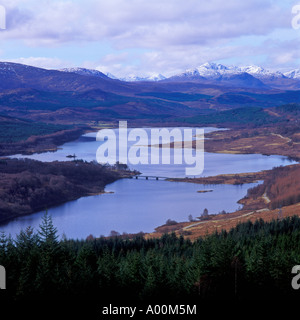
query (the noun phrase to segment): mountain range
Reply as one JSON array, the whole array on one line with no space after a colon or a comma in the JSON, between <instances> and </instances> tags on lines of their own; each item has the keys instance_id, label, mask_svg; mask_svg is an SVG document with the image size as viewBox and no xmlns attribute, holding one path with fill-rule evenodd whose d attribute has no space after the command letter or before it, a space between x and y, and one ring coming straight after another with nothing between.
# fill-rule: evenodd
<instances>
[{"instance_id":1,"label":"mountain range","mask_svg":"<svg viewBox=\"0 0 300 320\"><path fill-rule=\"evenodd\" d=\"M215 63L204 63L198 67L184 71L184 72L168 77L161 74L156 74L154 73L149 76L142 77L132 74L125 77L118 78L110 73L105 74L97 70L81 68L67 68L61 69L61 71L70 72L81 74L98 76L103 78L107 77L124 81L156 81L185 79L192 80L200 79L213 80L218 80L225 77L238 76L246 73L258 79L263 80L282 79L286 78L293 79L300 79L300 68L283 73L279 71L271 71L255 65L245 66L240 67L236 66L227 66Z\"/></svg>"},{"instance_id":2,"label":"mountain range","mask_svg":"<svg viewBox=\"0 0 300 320\"><path fill-rule=\"evenodd\" d=\"M275 72L270 71L258 66L246 66L242 67L232 66L226 66L221 64L211 63L206 63L194 69L190 69L181 74L175 76L178 77L190 77L188 76L197 77L204 77L202 78L217 80L225 76L229 77L230 76L234 76L241 75L245 73L254 77L261 80L280 78L278 79L287 78L295 78L293 72L284 74L278 71L273 71Z\"/></svg>"},{"instance_id":3,"label":"mountain range","mask_svg":"<svg viewBox=\"0 0 300 320\"><path fill-rule=\"evenodd\" d=\"M300 103L300 71L296 70L283 74L279 72L271 72L260 67L251 66L247 67L228 67L220 64L208 63L196 68L168 78L153 75L149 78L141 78L137 81L124 81L96 70L81 68L50 70L16 63L0 62L0 115L56 124L81 124L114 121L122 119L127 119L134 123L162 123L175 124L178 118L192 117L206 115L216 112L239 108L255 107L264 108L274 107L290 103Z\"/></svg>"}]
</instances>

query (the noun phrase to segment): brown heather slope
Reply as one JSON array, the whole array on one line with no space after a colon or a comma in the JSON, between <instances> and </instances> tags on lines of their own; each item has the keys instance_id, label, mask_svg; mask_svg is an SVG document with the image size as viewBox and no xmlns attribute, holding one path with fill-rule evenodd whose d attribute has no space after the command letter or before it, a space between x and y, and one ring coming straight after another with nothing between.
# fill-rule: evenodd
<instances>
[{"instance_id":1,"label":"brown heather slope","mask_svg":"<svg viewBox=\"0 0 300 320\"><path fill-rule=\"evenodd\" d=\"M300 159L300 128L288 130L285 133L281 128L275 127L269 127L267 128L242 129L219 131L213 132L206 135L207 140L205 140L205 151L209 152L241 154L252 154L256 153L268 155L281 155L293 158Z\"/></svg>"},{"instance_id":2,"label":"brown heather slope","mask_svg":"<svg viewBox=\"0 0 300 320\"><path fill-rule=\"evenodd\" d=\"M227 174L210 177L200 178L195 178L173 179L170 181L178 181L205 184L234 184L254 182L260 180L264 180L264 182L256 187L248 190L247 196L239 201L243 206L243 209L232 213L215 215L210 215L207 219L193 222L183 222L170 226L164 225L160 227L156 228L156 232L147 235L147 237L160 237L163 233L174 232L178 235L183 235L193 240L200 236L204 236L217 231L228 230L239 223L261 219L267 221L284 217L296 215L300 215L300 164L285 166L255 173ZM250 130L251 137L243 137L245 131L239 130L219 132L215 132L210 135L211 140L205 140L205 147L206 151L216 152L253 153L257 149L257 153L291 155L296 158L300 159L299 133L294 133L286 136L265 130L261 130L255 135Z\"/></svg>"},{"instance_id":3,"label":"brown heather slope","mask_svg":"<svg viewBox=\"0 0 300 320\"><path fill-rule=\"evenodd\" d=\"M296 215L300 217L300 203L288 206L282 208L281 213L279 209L269 210L267 208L258 210L243 210L232 213L219 215L215 216L210 220L206 220L194 222L185 222L179 223L172 228L165 226L163 226L156 228L156 232L150 233L146 235L146 238L161 237L164 233L173 232L177 235L181 235L192 240L196 240L197 238L202 237L215 232L219 232L222 230L228 231L239 223L243 223L249 221L255 222L258 219L262 219L265 221L270 221L274 219L283 218Z\"/></svg>"},{"instance_id":4,"label":"brown heather slope","mask_svg":"<svg viewBox=\"0 0 300 320\"><path fill-rule=\"evenodd\" d=\"M240 223L245 222L249 220L253 222L258 219L262 219L266 221L294 215L300 215L300 164L280 167L257 174L263 174L264 183L248 190L247 196L239 201L243 205L243 209L235 212L226 214L210 215L205 219L193 222L184 222L168 226L166 225L156 228L156 232L147 235L147 237L160 237L163 233L174 232L178 235L182 235L193 240L197 238L223 229L228 230ZM221 183L235 182L229 175L222 175L229 178L225 181ZM220 181L218 177L208 177L207 183L214 180ZM203 183L200 178L196 178L194 182ZM243 181L245 174L241 174L239 181ZM193 182L193 178L186 182ZM255 173L252 178L256 179ZM186 181L184 179L176 181ZM233 176L239 177L238 174Z\"/></svg>"},{"instance_id":5,"label":"brown heather slope","mask_svg":"<svg viewBox=\"0 0 300 320\"><path fill-rule=\"evenodd\" d=\"M253 203L258 200L262 198L267 205L268 209L274 209L295 204L300 202L300 165L300 164L283 167L279 167L275 168L268 173L265 178L264 183L253 188L248 190L248 194L244 201L247 208L252 208L256 209L258 207L251 207L251 204L247 204L247 200Z\"/></svg>"}]
</instances>

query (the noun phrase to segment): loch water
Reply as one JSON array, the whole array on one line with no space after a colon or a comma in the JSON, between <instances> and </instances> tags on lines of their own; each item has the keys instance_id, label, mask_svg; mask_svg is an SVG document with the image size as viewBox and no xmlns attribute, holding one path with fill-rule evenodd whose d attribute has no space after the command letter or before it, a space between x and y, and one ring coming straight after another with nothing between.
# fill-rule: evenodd
<instances>
[{"instance_id":1,"label":"loch water","mask_svg":"<svg viewBox=\"0 0 300 320\"><path fill-rule=\"evenodd\" d=\"M187 221L190 214L195 218L199 217L206 207L210 214L222 211L231 212L236 210L241 206L236 202L246 195L248 189L257 185L258 183L239 185L206 185L151 179L122 179L106 186L104 194L80 198L52 208L48 208L48 212L51 216L60 236L64 235L66 238L84 239L91 234L96 237L101 235L108 236L112 230L122 233L152 232L154 228L165 223L168 218L177 221ZM255 172L295 163L285 157L276 155L268 156L257 154L232 154L210 153L204 152L204 172L199 176L208 176L229 173ZM55 152L49 152L27 156L16 155L13 157L25 157L42 161L71 161L65 156L75 154L77 158L89 161L96 160L96 153L100 144L105 142L96 141L96 132L85 134L78 139L64 144ZM185 177L186 164L176 165L171 163L167 165L161 164L129 165L130 168L140 171L144 176L173 177ZM28 226L38 229L45 211L43 211L14 219L0 226L0 230L13 237ZM215 128L204 128L205 133L215 130ZM151 128L143 128L150 136ZM212 190L212 192L196 192L200 190ZM144 144L143 148L151 148ZM115 129L117 135L119 130ZM128 148L133 145L129 143Z\"/></svg>"}]
</instances>

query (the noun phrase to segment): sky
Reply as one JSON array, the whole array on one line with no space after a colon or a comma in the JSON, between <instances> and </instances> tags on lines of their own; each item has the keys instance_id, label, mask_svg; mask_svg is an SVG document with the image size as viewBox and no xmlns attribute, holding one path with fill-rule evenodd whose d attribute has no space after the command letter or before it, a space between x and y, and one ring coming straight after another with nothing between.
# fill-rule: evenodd
<instances>
[{"instance_id":1,"label":"sky","mask_svg":"<svg viewBox=\"0 0 300 320\"><path fill-rule=\"evenodd\" d=\"M206 62L215 62L227 65L258 65L270 70L288 71L300 67L300 29L293 28L292 21L298 15L291 11L296 5L300 5L300 0L146 0L0 0L0 5L5 9L6 29L0 31L0 61L8 61L26 64L49 69L57 69L69 67L81 67L94 69L120 77L132 75L147 76L161 73L167 77L201 65Z\"/></svg>"}]
</instances>

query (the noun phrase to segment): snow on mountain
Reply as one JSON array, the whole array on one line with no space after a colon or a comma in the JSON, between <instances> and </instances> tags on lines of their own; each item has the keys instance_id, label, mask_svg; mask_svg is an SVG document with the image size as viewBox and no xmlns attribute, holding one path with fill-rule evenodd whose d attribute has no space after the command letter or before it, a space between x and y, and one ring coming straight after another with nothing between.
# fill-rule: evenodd
<instances>
[{"instance_id":1,"label":"snow on mountain","mask_svg":"<svg viewBox=\"0 0 300 320\"><path fill-rule=\"evenodd\" d=\"M300 69L296 69L285 73L283 74L288 78L295 79L299 79L300 81Z\"/></svg>"},{"instance_id":2,"label":"snow on mountain","mask_svg":"<svg viewBox=\"0 0 300 320\"><path fill-rule=\"evenodd\" d=\"M147 81L159 81L164 80L167 78L161 74L153 74L151 75L147 77L146 76Z\"/></svg>"},{"instance_id":3,"label":"snow on mountain","mask_svg":"<svg viewBox=\"0 0 300 320\"><path fill-rule=\"evenodd\" d=\"M134 75L135 74L131 74L125 77L119 78L120 80L130 82L140 81L144 81L144 78Z\"/></svg>"},{"instance_id":4,"label":"snow on mountain","mask_svg":"<svg viewBox=\"0 0 300 320\"><path fill-rule=\"evenodd\" d=\"M169 78L167 78L161 74L155 73L143 76L139 76L134 74L129 74L128 76L119 78L109 73L105 74L97 70L81 68L68 68L62 69L59 71L72 72L79 74L100 77L106 79L118 79L124 81L131 82L152 81L152 82L164 80L177 81L183 81L210 80L217 81L228 80L234 77L236 79L240 77L245 80L245 73L261 81L270 81L278 79L285 79L289 78L291 79L300 80L300 69L296 69L288 72L282 73L278 71L271 71L255 65L243 66L240 67L236 66L226 66L222 64L210 62L210 63L207 62L195 68L189 69L179 74L177 74Z\"/></svg>"},{"instance_id":5,"label":"snow on mountain","mask_svg":"<svg viewBox=\"0 0 300 320\"><path fill-rule=\"evenodd\" d=\"M166 79L167 78L160 74L151 74L147 76L143 77L138 76L133 74L127 76L123 78L119 78L110 73L105 74L97 70L77 67L78 68L68 68L60 69L59 71L76 73L82 75L93 76L107 79L108 78L112 79L132 82L137 81L158 81Z\"/></svg>"},{"instance_id":6,"label":"snow on mountain","mask_svg":"<svg viewBox=\"0 0 300 320\"><path fill-rule=\"evenodd\" d=\"M261 67L257 66L247 66L243 67L231 66L226 66L221 64L213 63L205 63L194 69L189 69L182 73L175 76L187 77L191 78L192 77L201 77L212 80L216 80L221 78L233 76L237 75L241 75L245 73L249 74L260 80L265 79L282 78L286 77L280 72L276 71L277 72L272 72Z\"/></svg>"},{"instance_id":7,"label":"snow on mountain","mask_svg":"<svg viewBox=\"0 0 300 320\"><path fill-rule=\"evenodd\" d=\"M130 82L143 81L158 81L166 79L166 77L160 74L153 74L146 76L142 77L131 74L126 77L122 78L119 79L121 80Z\"/></svg>"},{"instance_id":8,"label":"snow on mountain","mask_svg":"<svg viewBox=\"0 0 300 320\"><path fill-rule=\"evenodd\" d=\"M211 63L205 63L195 69L198 71L199 75L205 78L210 79L216 79L220 77L220 76L227 75L238 74L242 72L236 68L238 67L226 66L221 64Z\"/></svg>"},{"instance_id":9,"label":"snow on mountain","mask_svg":"<svg viewBox=\"0 0 300 320\"><path fill-rule=\"evenodd\" d=\"M110 79L119 80L119 78L118 78L112 74L108 72L107 74L106 72L106 76L110 78Z\"/></svg>"},{"instance_id":10,"label":"snow on mountain","mask_svg":"<svg viewBox=\"0 0 300 320\"><path fill-rule=\"evenodd\" d=\"M269 80L279 78L285 78L284 74L278 71L273 72L265 69L261 67L257 66L247 66L243 67L238 68L243 72L245 72L259 79L264 79Z\"/></svg>"},{"instance_id":11,"label":"snow on mountain","mask_svg":"<svg viewBox=\"0 0 300 320\"><path fill-rule=\"evenodd\" d=\"M207 80L220 83L227 86L241 87L258 88L267 87L263 82L251 75L245 72L238 67L234 66L226 66L221 64L213 63L206 63L194 69L189 69L182 73L174 76L168 79L170 81L207 81Z\"/></svg>"},{"instance_id":12,"label":"snow on mountain","mask_svg":"<svg viewBox=\"0 0 300 320\"><path fill-rule=\"evenodd\" d=\"M179 77L182 78L194 79L198 78L200 79L217 80L225 77L229 77L235 75L240 75L244 72L237 67L233 66L226 66L221 64L213 63L205 63L196 68L192 69L189 69L182 73L174 76L171 78L175 79Z\"/></svg>"},{"instance_id":13,"label":"snow on mountain","mask_svg":"<svg viewBox=\"0 0 300 320\"><path fill-rule=\"evenodd\" d=\"M69 72L70 72L82 75L89 76L93 76L102 78L107 79L108 77L108 76L101 72L97 70L91 69L89 69L77 67L78 68L67 68L61 69L58 71Z\"/></svg>"},{"instance_id":14,"label":"snow on mountain","mask_svg":"<svg viewBox=\"0 0 300 320\"><path fill-rule=\"evenodd\" d=\"M202 77L197 69L189 69L184 72L179 74L177 74L166 79L168 80L175 81L180 80L178 81L187 80L197 80L201 79L206 80L206 78Z\"/></svg>"}]
</instances>

